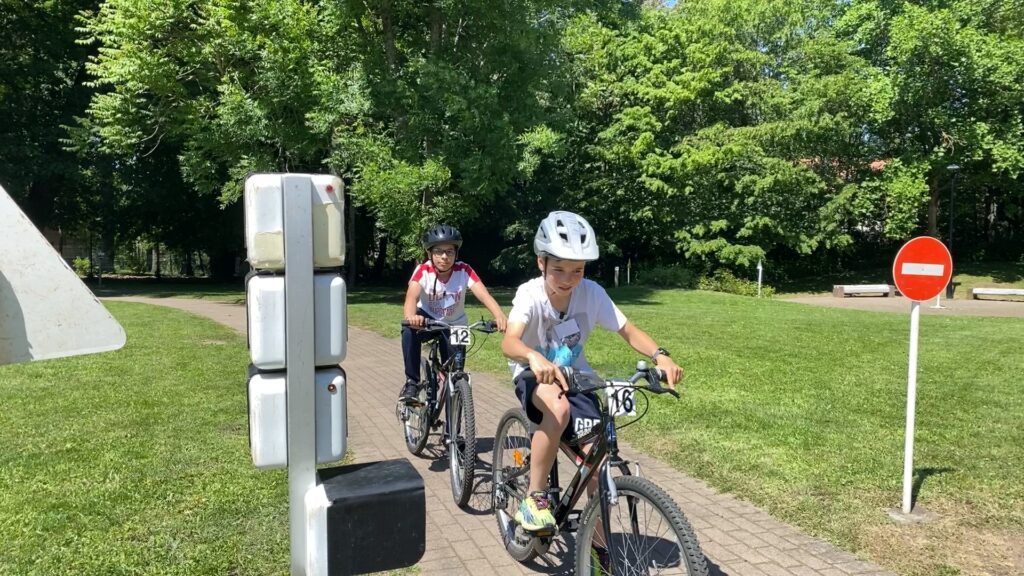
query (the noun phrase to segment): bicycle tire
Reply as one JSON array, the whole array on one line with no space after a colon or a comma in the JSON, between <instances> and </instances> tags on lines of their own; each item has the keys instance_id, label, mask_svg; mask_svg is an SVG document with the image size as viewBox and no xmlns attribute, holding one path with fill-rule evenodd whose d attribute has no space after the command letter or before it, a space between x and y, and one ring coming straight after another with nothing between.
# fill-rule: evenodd
<instances>
[{"instance_id":1,"label":"bicycle tire","mask_svg":"<svg viewBox=\"0 0 1024 576\"><path fill-rule=\"evenodd\" d=\"M662 518L658 527L669 526L676 542L663 545L655 539L644 537L645 541L641 543L639 535L633 535L640 545L628 545L629 535L624 534L616 539L616 530L612 530L612 547L621 564L611 568L615 575L635 573L640 574L662 574L661 570L651 572L652 566L658 568L658 564L650 560L649 553L658 547L666 553L667 561L660 563L671 569L666 573L693 576L708 576L707 562L691 526L677 504L660 488L645 478L633 476L617 476L614 480L618 495L618 505L613 508L612 518L616 517L615 510L630 509L631 525L636 532L635 522L640 514L630 507L630 502L646 501ZM581 517L576 546L576 576L608 573L592 562L591 548L596 530L600 525L600 503L598 498L591 498ZM629 554L643 551L638 556ZM672 554L678 554L677 560Z\"/></svg>"},{"instance_id":2,"label":"bicycle tire","mask_svg":"<svg viewBox=\"0 0 1024 576\"><path fill-rule=\"evenodd\" d=\"M419 394L420 405L415 407L406 407L410 414L404 422L404 432L406 447L412 455L420 455L424 449L429 438L430 421L432 420L431 408L427 401L427 388L430 384L432 372L426 359L422 359L421 364L421 384Z\"/></svg>"},{"instance_id":3,"label":"bicycle tire","mask_svg":"<svg viewBox=\"0 0 1024 576\"><path fill-rule=\"evenodd\" d=\"M449 451L449 472L453 497L458 506L462 507L466 505L472 495L472 488L475 477L476 455L475 414L471 387L467 378L460 378L453 383L454 390L450 405L454 413L448 416L452 426L450 431L452 442Z\"/></svg>"},{"instance_id":4,"label":"bicycle tire","mask_svg":"<svg viewBox=\"0 0 1024 576\"><path fill-rule=\"evenodd\" d=\"M522 532L515 523L514 516L522 499L516 496L516 491L525 495L528 488L529 475L520 477L515 481L515 487L508 486L502 475L508 468L518 466L510 459L521 459L525 462L530 450L530 424L521 408L514 408L505 412L499 422L494 441L494 450L492 464L492 505L500 534L507 552L511 557L520 562L527 562L539 555L533 537ZM518 426L519 430L514 438L510 437L513 428ZM520 450L518 458L512 454L515 450ZM511 527L511 531L506 528Z\"/></svg>"}]
</instances>

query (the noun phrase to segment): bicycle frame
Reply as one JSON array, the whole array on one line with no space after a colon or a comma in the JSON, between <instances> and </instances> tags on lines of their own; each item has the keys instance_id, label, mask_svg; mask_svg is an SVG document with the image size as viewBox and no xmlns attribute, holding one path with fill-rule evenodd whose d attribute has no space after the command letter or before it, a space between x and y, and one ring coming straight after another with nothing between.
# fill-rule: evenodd
<instances>
[{"instance_id":1,"label":"bicycle frame","mask_svg":"<svg viewBox=\"0 0 1024 576\"><path fill-rule=\"evenodd\" d=\"M613 466L619 469L623 476L631 475L627 462L619 457L615 417L611 415L602 401L600 424L573 444L563 441L559 443L560 450L572 459L576 466L576 472L559 498L558 493L563 490L559 487L557 462L549 473L549 499L555 503L552 511L557 529L571 531L578 529L578 523L572 523L572 515L581 513L576 507L585 489L594 478L598 479L597 494L600 510L603 534L611 534L610 524L611 506L618 503L618 493L611 472ZM677 393L656 387L659 373L655 369L653 381L648 375L646 364L641 362L638 366L638 372L628 381L634 385L641 376L646 377L651 386L647 388L633 386L635 390L659 393L666 392ZM500 478L501 485L530 474L530 454L514 474ZM635 498L627 498L631 523L634 531L639 530ZM539 539L542 544L549 543L555 534L534 533L531 537ZM611 383L602 380L602 386L582 390L574 383L572 387L578 391L595 391ZM608 552L614 565L616 552L610 546ZM503 524L504 530L514 529L514 524ZM581 446L590 443L590 450L585 452ZM525 498L525 493L517 496Z\"/></svg>"},{"instance_id":2,"label":"bicycle frame","mask_svg":"<svg viewBox=\"0 0 1024 576\"><path fill-rule=\"evenodd\" d=\"M429 341L428 363L429 367L427 387L428 420L432 425L436 422L442 406L445 410L446 421L445 432L450 431L450 425L448 421L451 412L450 399L452 395L452 382L462 376L469 377L464 371L465 361L465 346L445 344L442 340L446 331L439 331ZM440 348L443 344L450 346L452 354L447 362L441 362ZM444 375L444 387L439 389L438 382L440 375Z\"/></svg>"},{"instance_id":3,"label":"bicycle frame","mask_svg":"<svg viewBox=\"0 0 1024 576\"><path fill-rule=\"evenodd\" d=\"M557 526L562 527L569 519L590 482L597 474L603 480L598 483L598 494L602 499L602 513L607 523L608 511L605 506L610 500L607 496L615 491L614 485L611 481L610 468L613 464L625 475L629 475L628 462L619 459L618 452L617 437L614 418L602 410L601 432L593 435L597 440L586 454L579 445L573 445L564 441L560 442L559 447L562 452L576 463L576 472L556 502L553 512ZM558 468L555 464L549 475L551 488L559 488ZM514 479L530 473L529 456L518 473L502 480Z\"/></svg>"}]
</instances>

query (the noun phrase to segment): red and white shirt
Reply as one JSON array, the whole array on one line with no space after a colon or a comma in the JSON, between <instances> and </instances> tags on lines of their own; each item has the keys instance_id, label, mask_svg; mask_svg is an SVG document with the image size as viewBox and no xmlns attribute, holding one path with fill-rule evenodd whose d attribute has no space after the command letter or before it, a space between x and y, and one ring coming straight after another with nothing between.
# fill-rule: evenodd
<instances>
[{"instance_id":1,"label":"red and white shirt","mask_svg":"<svg viewBox=\"0 0 1024 576\"><path fill-rule=\"evenodd\" d=\"M420 294L419 307L436 319L455 325L465 325L467 321L464 309L467 291L480 281L474 270L466 263L459 261L454 264L451 271L451 275L446 282L438 278L437 272L431 261L427 261L419 265L415 270L410 280L419 284L422 289Z\"/></svg>"}]
</instances>

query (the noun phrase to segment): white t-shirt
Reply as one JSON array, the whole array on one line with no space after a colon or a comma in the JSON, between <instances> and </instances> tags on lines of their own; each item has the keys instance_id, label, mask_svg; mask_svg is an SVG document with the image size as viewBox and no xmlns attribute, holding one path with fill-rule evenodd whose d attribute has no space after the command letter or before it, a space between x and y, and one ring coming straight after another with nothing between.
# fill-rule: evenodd
<instances>
[{"instance_id":1,"label":"white t-shirt","mask_svg":"<svg viewBox=\"0 0 1024 576\"><path fill-rule=\"evenodd\" d=\"M561 366L569 365L586 372L592 372L582 349L596 324L615 333L625 326L627 319L610 298L604 288L589 279L583 279L573 291L566 313L562 315L551 304L545 289L543 278L536 278L521 285L517 291L508 320L526 324L521 340L529 347L541 353L555 364ZM513 372L513 379L530 366L510 360L509 365Z\"/></svg>"},{"instance_id":2,"label":"white t-shirt","mask_svg":"<svg viewBox=\"0 0 1024 576\"><path fill-rule=\"evenodd\" d=\"M437 320L442 320L450 324L463 325L467 324L464 308L467 291L480 281L474 270L467 264L460 261L455 263L452 268L451 275L446 282L439 279L432 262L428 261L419 265L414 272L410 280L419 284L422 288L419 299L419 307Z\"/></svg>"}]
</instances>

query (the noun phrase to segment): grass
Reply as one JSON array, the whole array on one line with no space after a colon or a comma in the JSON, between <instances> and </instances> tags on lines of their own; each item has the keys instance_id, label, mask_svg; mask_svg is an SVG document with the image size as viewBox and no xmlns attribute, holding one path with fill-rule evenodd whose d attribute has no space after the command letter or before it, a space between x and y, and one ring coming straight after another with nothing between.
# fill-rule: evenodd
<instances>
[{"instance_id":1,"label":"grass","mask_svg":"<svg viewBox=\"0 0 1024 576\"><path fill-rule=\"evenodd\" d=\"M118 352L43 362L0 367L0 404L5 408L0 430L0 573L25 575L84 574L286 574L288 565L287 486L284 471L256 471L249 458L245 389L247 354L243 337L211 321L159 307L117 302L107 304L128 332L128 344Z\"/></svg>"},{"instance_id":2,"label":"grass","mask_svg":"<svg viewBox=\"0 0 1024 576\"><path fill-rule=\"evenodd\" d=\"M1019 574L1012 548L1024 540L1024 486L1019 479L1024 457L1024 356L1020 352L1024 326L1018 319L924 316L921 321L915 472L917 504L941 515L937 523L904 527L890 523L883 511L899 505L901 495L909 323L908 316L813 307L712 293L621 288L609 291L628 317L672 351L688 373L682 402L658 397L648 417L625 431L625 437L646 452L659 455L677 468L761 506L781 518L902 574ZM350 322L396 337L402 291L375 291L350 294ZM636 357L617 336L598 330L588 345L588 357L597 371L610 375L629 374ZM508 373L494 337L469 361L472 369ZM480 306L468 306L470 319L486 314ZM498 301L507 307L511 294L499 290Z\"/></svg>"}]
</instances>

